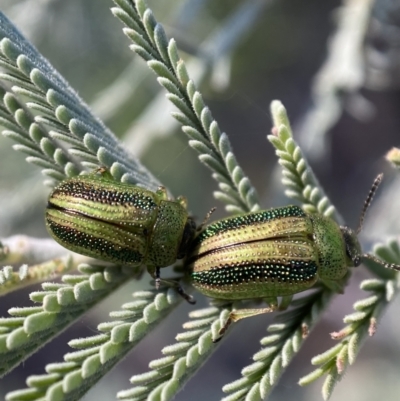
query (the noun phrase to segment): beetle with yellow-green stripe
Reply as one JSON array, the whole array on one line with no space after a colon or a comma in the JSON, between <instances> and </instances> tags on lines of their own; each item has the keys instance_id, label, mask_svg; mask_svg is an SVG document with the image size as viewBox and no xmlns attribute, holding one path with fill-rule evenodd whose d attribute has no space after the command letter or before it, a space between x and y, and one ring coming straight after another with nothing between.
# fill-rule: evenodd
<instances>
[{"instance_id":1,"label":"beetle with yellow-green stripe","mask_svg":"<svg viewBox=\"0 0 400 401\"><path fill-rule=\"evenodd\" d=\"M364 217L382 177L377 177L365 203L357 232L347 227L338 225L334 220L319 213L311 214L296 206L289 206L245 214L220 220L196 230L194 221L187 213L185 199L168 200L164 189L152 192L136 186L115 181L107 170L100 169L94 173L67 179L59 184L50 195L46 212L46 224L49 232L55 240L65 247L75 252L106 261L134 267L145 264L149 272L156 280L156 287L160 285L160 268L173 264L177 259L184 258L185 271L190 274L193 286L199 291L210 297L231 301L262 298L271 305L267 308L233 310L220 331L220 338L232 322L258 314L270 312L278 308L277 297L283 297L279 309L289 304L292 295L310 288L319 280L334 290L340 289L342 280L350 267L359 265L366 258L372 259L387 268L400 270L400 266L385 263L369 254L363 254L357 237L362 225ZM190 302L195 302L175 282L164 280L167 284L175 286L183 297Z\"/></svg>"},{"instance_id":2,"label":"beetle with yellow-green stripe","mask_svg":"<svg viewBox=\"0 0 400 401\"><path fill-rule=\"evenodd\" d=\"M361 216L359 228L356 232L345 226L340 226L332 219L317 213L313 214L307 213L297 206L289 206L245 214L217 221L206 227L194 239L187 261L188 268L191 270L192 284L199 291L210 297L232 301L259 298L266 299L271 305L267 308L232 310L228 319L219 332L220 338L231 323L247 317L274 311L278 308L277 297L284 297L280 308L289 304L292 295L311 288L319 280L332 289L339 290L341 285L340 281L345 277L349 267L359 266L364 258L372 259L387 268L400 270L400 266L385 263L369 254L363 254L357 236L361 228L364 217L382 177L380 174L375 181L368 196Z\"/></svg>"},{"instance_id":3,"label":"beetle with yellow-green stripe","mask_svg":"<svg viewBox=\"0 0 400 401\"><path fill-rule=\"evenodd\" d=\"M195 233L195 224L192 218L188 216L185 199L168 200L165 188L160 188L156 193L133 185L115 181L106 169L100 169L93 173L63 180L50 194L46 211L46 226L52 237L64 247L77 253L109 262L135 267L145 265L150 273L156 280L156 287L160 285L160 268L173 264L176 260L184 257ZM188 301L192 302L191 298L182 293Z\"/></svg>"}]
</instances>

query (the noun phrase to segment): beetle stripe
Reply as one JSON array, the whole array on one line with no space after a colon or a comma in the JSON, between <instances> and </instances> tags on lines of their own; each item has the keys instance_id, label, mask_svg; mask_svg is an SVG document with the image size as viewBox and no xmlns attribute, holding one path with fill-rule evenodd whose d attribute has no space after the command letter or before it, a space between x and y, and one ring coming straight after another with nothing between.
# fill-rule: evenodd
<instances>
[{"instance_id":1,"label":"beetle stripe","mask_svg":"<svg viewBox=\"0 0 400 401\"><path fill-rule=\"evenodd\" d=\"M204 286L217 287L235 284L240 284L248 282L256 283L265 282L284 282L290 284L307 283L313 280L317 272L317 265L315 261L293 260L283 263L270 260L258 264L251 261L242 262L235 265L224 265L209 270L197 271L193 272L192 277L194 282Z\"/></svg>"},{"instance_id":2,"label":"beetle stripe","mask_svg":"<svg viewBox=\"0 0 400 401\"><path fill-rule=\"evenodd\" d=\"M249 242L245 242L225 247L217 248L203 254L191 264L195 266L194 270L207 270L220 264L230 263L233 264L238 261L244 260L255 260L272 259L278 261L284 261L288 259L302 259L315 260L317 257L313 251L313 241L304 236L299 238L284 239L264 240Z\"/></svg>"},{"instance_id":3,"label":"beetle stripe","mask_svg":"<svg viewBox=\"0 0 400 401\"><path fill-rule=\"evenodd\" d=\"M317 281L317 273L318 267L315 261L293 260L285 264L274 261L270 263L256 264L249 262L241 263L234 267L230 265L216 268L205 271L195 272L192 273L193 285L206 295L222 299L240 299L261 298L273 296L278 296L291 295L309 288Z\"/></svg>"},{"instance_id":4,"label":"beetle stripe","mask_svg":"<svg viewBox=\"0 0 400 401\"><path fill-rule=\"evenodd\" d=\"M157 214L158 205L155 194L137 187L120 183L116 184L111 181L106 181L107 185L106 188L104 182L91 181L83 176L67 180L54 189L49 199L49 207L54 206L58 208L63 209L98 218L99 220L115 222L121 225L133 225L142 224L152 226L156 218Z\"/></svg>"},{"instance_id":5,"label":"beetle stripe","mask_svg":"<svg viewBox=\"0 0 400 401\"><path fill-rule=\"evenodd\" d=\"M254 242L247 242L229 247L217 248L201 256L191 264L193 285L207 295L227 299L242 299L246 293L245 298L253 298L292 294L308 288L318 279L318 263L317 256L314 251L312 240L303 235L297 239L266 240Z\"/></svg>"},{"instance_id":6,"label":"beetle stripe","mask_svg":"<svg viewBox=\"0 0 400 401\"><path fill-rule=\"evenodd\" d=\"M227 219L219 221L211 225L211 229L206 228L207 233L203 236L202 232L195 241L186 263L191 264L196 260L203 258L208 254L213 251L243 244L248 244L247 249L256 245L249 245L267 241L308 241L312 240L313 228L311 219L307 216L305 217L288 215L287 209L290 209L291 213L296 214L305 214L299 207L291 206L292 207L280 208L276 214L273 210L256 213L262 216L257 218L255 214L240 216L233 219ZM244 221L248 223L252 220L252 224L238 226ZM237 220L232 225L229 220ZM284 215L287 217L278 217Z\"/></svg>"},{"instance_id":7,"label":"beetle stripe","mask_svg":"<svg viewBox=\"0 0 400 401\"><path fill-rule=\"evenodd\" d=\"M95 181L91 182L76 178L64 182L56 188L52 195L54 197L62 197L64 196L71 201L78 199L83 199L88 202L101 203L112 205L123 205L143 208L144 209L151 209L158 206L154 201L154 194L148 191L127 185L120 184L119 186L110 184L109 188L105 189L104 185L100 186Z\"/></svg>"},{"instance_id":8,"label":"beetle stripe","mask_svg":"<svg viewBox=\"0 0 400 401\"><path fill-rule=\"evenodd\" d=\"M132 266L136 266L140 265L146 255L146 239L139 235L123 230L116 226L69 213L56 210L49 210L46 214L46 223L49 230L57 239L59 243L67 248L84 255L101 259L116 263L120 263Z\"/></svg>"},{"instance_id":9,"label":"beetle stripe","mask_svg":"<svg viewBox=\"0 0 400 401\"><path fill-rule=\"evenodd\" d=\"M306 217L305 212L297 206L288 206L284 207L255 212L242 215L231 218L223 219L212 224L206 227L195 240L196 242L202 242L207 238L213 238L225 232L244 228L262 224L276 220L293 217Z\"/></svg>"}]
</instances>

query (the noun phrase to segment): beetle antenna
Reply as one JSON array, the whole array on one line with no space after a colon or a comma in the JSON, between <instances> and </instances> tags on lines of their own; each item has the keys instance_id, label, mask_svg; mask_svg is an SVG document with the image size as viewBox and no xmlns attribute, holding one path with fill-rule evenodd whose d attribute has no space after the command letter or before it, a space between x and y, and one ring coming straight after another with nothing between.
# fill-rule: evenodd
<instances>
[{"instance_id":1,"label":"beetle antenna","mask_svg":"<svg viewBox=\"0 0 400 401\"><path fill-rule=\"evenodd\" d=\"M363 209L361 214L358 228L356 233L358 234L361 232L366 213L380 184L383 178L383 173L380 173L375 179L367 197L365 201Z\"/></svg>"},{"instance_id":2,"label":"beetle antenna","mask_svg":"<svg viewBox=\"0 0 400 401\"><path fill-rule=\"evenodd\" d=\"M388 269L399 271L400 271L400 266L398 265L384 262L380 259L370 254L364 254L363 253L362 258L371 260Z\"/></svg>"},{"instance_id":3,"label":"beetle antenna","mask_svg":"<svg viewBox=\"0 0 400 401\"><path fill-rule=\"evenodd\" d=\"M212 207L208 213L206 215L203 221L197 228L197 230L198 232L202 230L208 222L212 214L215 212L216 208L217 207Z\"/></svg>"},{"instance_id":4,"label":"beetle antenna","mask_svg":"<svg viewBox=\"0 0 400 401\"><path fill-rule=\"evenodd\" d=\"M361 231L363 223L366 213L379 186L383 178L383 173L380 173L375 179L365 202L361 215L358 229L357 230L357 235ZM361 257L364 259L368 259L384 267L385 268L397 271L400 271L400 265L393 264L391 263L387 263L383 261L375 256L370 254L363 254Z\"/></svg>"}]
</instances>

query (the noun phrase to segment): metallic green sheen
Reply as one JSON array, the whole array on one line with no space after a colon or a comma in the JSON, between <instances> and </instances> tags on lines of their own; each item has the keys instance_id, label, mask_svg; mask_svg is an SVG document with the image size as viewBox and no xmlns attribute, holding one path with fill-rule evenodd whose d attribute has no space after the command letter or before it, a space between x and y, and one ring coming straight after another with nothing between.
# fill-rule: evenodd
<instances>
[{"instance_id":1,"label":"metallic green sheen","mask_svg":"<svg viewBox=\"0 0 400 401\"><path fill-rule=\"evenodd\" d=\"M318 267L315 261L297 261L285 264L272 261L269 263L239 263L235 266L229 265L221 265L206 271L196 272L192 272L193 285L201 292L209 296L226 299L247 299L265 297L290 295L300 292L309 288L316 282Z\"/></svg>"},{"instance_id":2,"label":"metallic green sheen","mask_svg":"<svg viewBox=\"0 0 400 401\"><path fill-rule=\"evenodd\" d=\"M49 232L54 239L69 250L105 261L122 264L135 267L144 263L153 276L156 268L168 266L176 261L184 235L191 235L189 228L193 226L182 201L168 201L165 190L161 189L155 193L136 186L114 181L108 172L101 171L68 179L60 183L50 194L46 214L46 225Z\"/></svg>"},{"instance_id":3,"label":"metallic green sheen","mask_svg":"<svg viewBox=\"0 0 400 401\"><path fill-rule=\"evenodd\" d=\"M318 255L319 265L319 277L323 280L337 280L343 277L346 273L348 267L355 266L347 253L347 247L349 244L343 234L343 228L330 218L319 214L310 214L309 218L312 222L314 229L313 237L315 249ZM361 255L361 248L355 233L351 230L347 229L351 234L352 243L350 245L355 248L358 255Z\"/></svg>"},{"instance_id":4,"label":"metallic green sheen","mask_svg":"<svg viewBox=\"0 0 400 401\"><path fill-rule=\"evenodd\" d=\"M341 227L331 219L318 214L307 214L296 206L287 206L243 215L218 221L208 226L194 239L187 261L188 267L191 271L193 286L198 290L208 296L228 300L273 297L291 295L311 288L319 279L326 282L339 280L344 277L349 267L354 265L348 253L352 249L360 255L360 248L356 235L350 229Z\"/></svg>"},{"instance_id":5,"label":"metallic green sheen","mask_svg":"<svg viewBox=\"0 0 400 401\"><path fill-rule=\"evenodd\" d=\"M305 217L306 215L302 209L296 206L288 206L284 207L249 213L230 218L219 220L206 227L194 240L194 244L203 242L206 238L215 237L224 232L232 230L238 230L243 227L246 228L252 225L267 223L274 220L286 217Z\"/></svg>"}]
</instances>

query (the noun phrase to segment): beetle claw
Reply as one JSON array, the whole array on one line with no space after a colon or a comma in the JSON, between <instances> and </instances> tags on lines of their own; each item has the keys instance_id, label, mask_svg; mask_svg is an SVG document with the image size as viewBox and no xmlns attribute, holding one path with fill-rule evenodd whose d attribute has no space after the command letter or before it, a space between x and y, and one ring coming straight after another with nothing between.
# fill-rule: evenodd
<instances>
[{"instance_id":1,"label":"beetle claw","mask_svg":"<svg viewBox=\"0 0 400 401\"><path fill-rule=\"evenodd\" d=\"M160 288L161 283L160 274L160 269L158 266L155 271L155 284L156 290L159 290Z\"/></svg>"},{"instance_id":2,"label":"beetle claw","mask_svg":"<svg viewBox=\"0 0 400 401\"><path fill-rule=\"evenodd\" d=\"M196 304L196 301L193 296L190 295L185 292L179 284L178 284L176 288L177 291L179 295L183 297L187 302L193 305Z\"/></svg>"},{"instance_id":3,"label":"beetle claw","mask_svg":"<svg viewBox=\"0 0 400 401\"><path fill-rule=\"evenodd\" d=\"M231 315L229 315L229 316L224 325L225 326L222 326L218 332L218 337L212 340L214 344L220 341L224 335L228 328L233 322L235 320L233 320Z\"/></svg>"}]
</instances>

